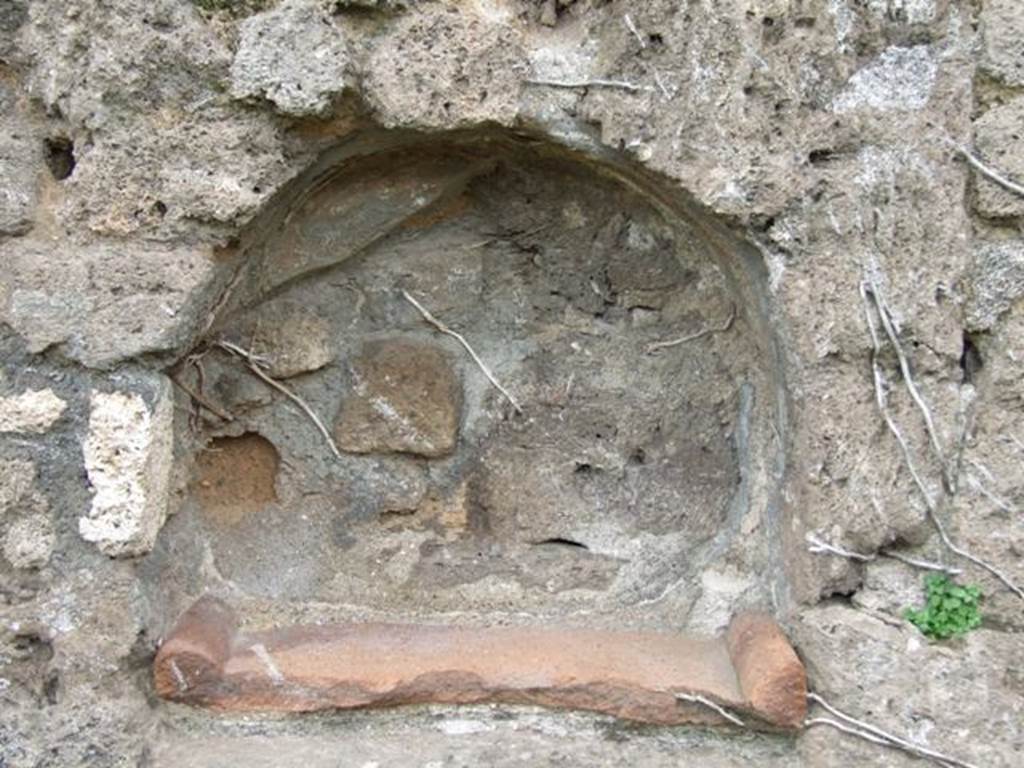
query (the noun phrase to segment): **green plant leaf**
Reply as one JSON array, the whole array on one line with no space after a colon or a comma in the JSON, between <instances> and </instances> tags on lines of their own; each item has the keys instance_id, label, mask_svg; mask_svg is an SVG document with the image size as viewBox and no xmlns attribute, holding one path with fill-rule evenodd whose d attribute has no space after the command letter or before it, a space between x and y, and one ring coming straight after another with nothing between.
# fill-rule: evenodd
<instances>
[{"instance_id":1,"label":"green plant leaf","mask_svg":"<svg viewBox=\"0 0 1024 768\"><path fill-rule=\"evenodd\" d=\"M972 585L958 585L943 574L933 574L925 578L926 605L921 609L905 608L904 617L924 634L932 639L943 640L962 635L981 625L979 605L982 596L979 587Z\"/></svg>"}]
</instances>

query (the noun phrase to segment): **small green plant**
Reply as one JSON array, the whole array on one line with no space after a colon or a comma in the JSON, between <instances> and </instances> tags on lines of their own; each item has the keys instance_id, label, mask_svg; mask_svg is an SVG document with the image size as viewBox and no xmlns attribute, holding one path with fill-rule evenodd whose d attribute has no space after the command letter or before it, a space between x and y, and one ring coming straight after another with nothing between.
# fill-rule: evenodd
<instances>
[{"instance_id":1,"label":"small green plant","mask_svg":"<svg viewBox=\"0 0 1024 768\"><path fill-rule=\"evenodd\" d=\"M907 608L904 617L919 628L922 633L932 639L943 640L962 635L979 626L981 622L979 607L982 596L978 586L957 584L944 574L926 576L925 583L927 600L925 606L919 609Z\"/></svg>"}]
</instances>

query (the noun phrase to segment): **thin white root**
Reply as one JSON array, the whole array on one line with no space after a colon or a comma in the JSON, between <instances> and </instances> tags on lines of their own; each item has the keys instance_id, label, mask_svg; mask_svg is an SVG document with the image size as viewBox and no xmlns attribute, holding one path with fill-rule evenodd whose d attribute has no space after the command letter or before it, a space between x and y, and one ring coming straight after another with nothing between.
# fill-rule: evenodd
<instances>
[{"instance_id":1,"label":"thin white root","mask_svg":"<svg viewBox=\"0 0 1024 768\"><path fill-rule=\"evenodd\" d=\"M808 551L814 554L820 554L825 553L862 562L873 562L876 558L872 555L866 555L848 550L842 548L825 542L809 531L804 538L808 543Z\"/></svg>"},{"instance_id":2,"label":"thin white root","mask_svg":"<svg viewBox=\"0 0 1024 768\"><path fill-rule=\"evenodd\" d=\"M918 472L906 440L890 414L885 395L885 382L878 359L881 351L880 341L871 309L867 284L862 283L860 288L868 327L873 347L871 358L876 398L876 403L885 423L899 445L909 472L924 499L928 514L944 545L955 554L977 565L992 574L1020 598L1024 600L1024 591L997 568L954 544L939 517L937 504ZM876 308L881 309L880 305L876 303Z\"/></svg>"},{"instance_id":3,"label":"thin white root","mask_svg":"<svg viewBox=\"0 0 1024 768\"><path fill-rule=\"evenodd\" d=\"M698 694L676 693L674 695L677 700L693 703L696 703L711 709L730 722L741 727L746 727L745 723L738 717L704 696Z\"/></svg>"},{"instance_id":4,"label":"thin white root","mask_svg":"<svg viewBox=\"0 0 1024 768\"><path fill-rule=\"evenodd\" d=\"M976 491L999 509L1009 514L1017 514L1018 508L1011 502L1002 498L985 486L981 480L972 474L968 473L968 484ZM993 476L981 465L973 461L969 461L973 466L988 477L989 481L994 481Z\"/></svg>"},{"instance_id":5,"label":"thin white root","mask_svg":"<svg viewBox=\"0 0 1024 768\"><path fill-rule=\"evenodd\" d=\"M1013 181L1003 174L984 163L979 157L963 145L951 141L950 143L963 158L976 170L983 176L1003 188L1019 196L1024 197L1024 186Z\"/></svg>"},{"instance_id":6,"label":"thin white root","mask_svg":"<svg viewBox=\"0 0 1024 768\"><path fill-rule=\"evenodd\" d=\"M636 27L629 14L627 12L623 18L625 25L638 41L641 49L645 49L647 46L647 42Z\"/></svg>"},{"instance_id":7,"label":"thin white root","mask_svg":"<svg viewBox=\"0 0 1024 768\"><path fill-rule=\"evenodd\" d=\"M892 346L896 353L904 382L912 399L922 415L931 444L941 468L947 489L951 492L955 491L955 484L950 473L950 469L939 441L931 412L920 393L913 379L908 359L899 340L897 331L892 320L892 314L887 305L877 283L873 278L869 278L869 294L874 302L879 319Z\"/></svg>"},{"instance_id":8,"label":"thin white root","mask_svg":"<svg viewBox=\"0 0 1024 768\"><path fill-rule=\"evenodd\" d=\"M515 398L495 377L463 336L450 328L436 318L419 302L406 291L402 290L402 296L420 313L424 320L440 332L454 338L461 344L494 387L499 390L519 415L523 413L522 408Z\"/></svg>"},{"instance_id":9,"label":"thin white root","mask_svg":"<svg viewBox=\"0 0 1024 768\"><path fill-rule=\"evenodd\" d=\"M822 707L837 719L819 717L806 720L803 726L808 727L816 725L828 725L842 731L881 745L901 750L919 757L930 759L944 765L960 768L978 768L973 764L959 759L915 744L864 721L854 718L831 705L820 696L812 692L807 692L808 699Z\"/></svg>"},{"instance_id":10,"label":"thin white root","mask_svg":"<svg viewBox=\"0 0 1024 768\"><path fill-rule=\"evenodd\" d=\"M946 573L952 576L956 576L962 573L961 569L926 560L915 558L896 552L889 550L883 550L880 554L920 569L937 571Z\"/></svg>"},{"instance_id":11,"label":"thin white root","mask_svg":"<svg viewBox=\"0 0 1024 768\"><path fill-rule=\"evenodd\" d=\"M651 86L639 85L625 81L609 80L605 79L567 80L535 79L528 79L523 82L529 85L533 85L567 89L605 88L610 89L619 89L634 93L654 90Z\"/></svg>"},{"instance_id":12,"label":"thin white root","mask_svg":"<svg viewBox=\"0 0 1024 768\"><path fill-rule=\"evenodd\" d=\"M656 84L662 93L665 100L671 100L672 94L664 82L658 70L654 68L653 73L654 79Z\"/></svg>"},{"instance_id":13,"label":"thin white root","mask_svg":"<svg viewBox=\"0 0 1024 768\"><path fill-rule=\"evenodd\" d=\"M808 543L808 551L814 554L829 554L861 562L872 562L878 558L874 555L867 555L849 550L827 543L809 531L804 538ZM943 572L952 575L958 575L963 572L960 569L929 561L911 557L898 552L883 549L878 552L878 556L891 558L920 569Z\"/></svg>"},{"instance_id":14,"label":"thin white root","mask_svg":"<svg viewBox=\"0 0 1024 768\"><path fill-rule=\"evenodd\" d=\"M169 379L194 401L200 406L216 416L226 422L230 422L234 420L234 416L226 410L221 408L212 402L200 395L198 392L172 375Z\"/></svg>"},{"instance_id":15,"label":"thin white root","mask_svg":"<svg viewBox=\"0 0 1024 768\"><path fill-rule=\"evenodd\" d=\"M323 436L335 457L341 459L341 454L330 433L316 414L306 402L298 395L287 387L270 376L263 369L267 365L266 361L252 354L252 352L225 340L216 341L216 346L241 359L252 373L269 386L286 396L302 410L314 424Z\"/></svg>"},{"instance_id":16,"label":"thin white root","mask_svg":"<svg viewBox=\"0 0 1024 768\"><path fill-rule=\"evenodd\" d=\"M736 316L736 305L733 303L728 317L724 323L718 326L713 326L707 327L695 333L672 340L655 342L648 344L645 348L645 354L653 354L662 349L668 348L676 346L705 337L714 333L727 331L731 328Z\"/></svg>"}]
</instances>

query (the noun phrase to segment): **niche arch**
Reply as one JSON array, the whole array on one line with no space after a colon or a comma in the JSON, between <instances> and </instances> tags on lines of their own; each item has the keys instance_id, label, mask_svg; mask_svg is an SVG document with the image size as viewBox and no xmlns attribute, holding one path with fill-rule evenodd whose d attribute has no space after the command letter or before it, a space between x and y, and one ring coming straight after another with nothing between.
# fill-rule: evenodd
<instances>
[{"instance_id":1,"label":"niche arch","mask_svg":"<svg viewBox=\"0 0 1024 768\"><path fill-rule=\"evenodd\" d=\"M407 636L416 625L446 632L514 625L523 636L448 639L500 658L504 642L545 644L552 626L588 632L676 633L680 638L728 633L706 660L690 648L704 671L728 657L721 680L730 680L750 634L787 646L773 625L729 620L739 612L771 608L785 598L779 500L785 465L787 406L782 355L761 258L750 244L671 185L607 151L573 149L534 134L487 129L434 135L372 131L336 146L278 195L238 244L237 265L213 321L190 360L200 359L202 395L214 409L180 442L194 453L193 479L180 512L161 534L168 548L192 551L198 564L166 603L172 618L200 594L208 594L183 616L157 664L158 683L171 698L200 690L203 674L218 682L222 701L275 702L282 708L312 708L302 686L294 699L282 693L273 666L247 645L248 669L231 654L248 626L344 623L347 649L398 634L418 648L431 633ZM492 699L578 706L659 722L675 722L680 705L661 691L637 709L595 706L561 694L533 700L510 693L504 670L476 669ZM206 649L186 690L171 665L177 647L197 643ZM293 627L259 647L327 643L336 655L339 641L318 631L307 637ZM402 622L376 636L355 638L352 622ZM720 692L702 682L718 698L757 711L746 690ZM427 321L426 313L465 338L503 393L459 341ZM257 692L236 690L261 669L269 676ZM358 706L358 697L315 697L324 706ZM408 673L415 681L444 671L426 662ZM480 700L474 683L450 700ZM601 675L597 669L574 669L571 676ZM792 684L794 655L782 676Z\"/></svg>"}]
</instances>

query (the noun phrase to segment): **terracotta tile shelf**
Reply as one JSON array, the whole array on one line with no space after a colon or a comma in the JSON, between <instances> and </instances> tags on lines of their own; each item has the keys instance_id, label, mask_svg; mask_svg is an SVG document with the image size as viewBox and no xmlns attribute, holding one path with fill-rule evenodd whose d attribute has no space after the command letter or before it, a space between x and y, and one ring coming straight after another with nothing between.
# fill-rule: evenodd
<instances>
[{"instance_id":1,"label":"terracotta tile shelf","mask_svg":"<svg viewBox=\"0 0 1024 768\"><path fill-rule=\"evenodd\" d=\"M202 597L180 619L156 655L153 671L157 693L167 699L217 710L283 712L380 707L426 703L457 704L489 702L587 710L652 724L723 724L727 721L704 703L678 700L675 693L698 695L741 716L749 726L771 729L797 727L805 715L806 681L803 666L774 620L760 613L737 614L722 638L701 638L658 632L617 632L567 628L476 628L374 623L296 626L242 634L232 607L213 597Z\"/></svg>"}]
</instances>

